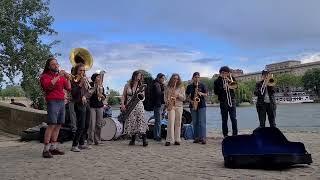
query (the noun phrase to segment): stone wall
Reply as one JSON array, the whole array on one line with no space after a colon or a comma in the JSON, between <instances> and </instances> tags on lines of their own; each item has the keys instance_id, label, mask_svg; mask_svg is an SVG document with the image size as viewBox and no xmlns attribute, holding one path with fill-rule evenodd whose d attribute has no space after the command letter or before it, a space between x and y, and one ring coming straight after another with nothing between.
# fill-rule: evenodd
<instances>
[{"instance_id":1,"label":"stone wall","mask_svg":"<svg viewBox=\"0 0 320 180\"><path fill-rule=\"evenodd\" d=\"M23 107L0 102L0 130L2 130L9 133L14 134L20 135L22 131L27 129L38 125L42 123L42 122L46 122L47 117L47 113L46 111L38 110L30 108Z\"/></svg>"}]
</instances>

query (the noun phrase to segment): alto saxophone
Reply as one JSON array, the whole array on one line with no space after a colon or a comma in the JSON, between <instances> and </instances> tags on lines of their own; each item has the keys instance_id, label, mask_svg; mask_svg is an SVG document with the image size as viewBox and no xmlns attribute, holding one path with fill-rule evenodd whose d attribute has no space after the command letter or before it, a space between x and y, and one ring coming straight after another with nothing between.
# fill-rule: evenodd
<instances>
[{"instance_id":1,"label":"alto saxophone","mask_svg":"<svg viewBox=\"0 0 320 180\"><path fill-rule=\"evenodd\" d=\"M197 81L196 86L194 94L194 97L192 103L193 110L197 110L198 109L198 105L200 101L199 92L198 88L199 84Z\"/></svg>"},{"instance_id":2,"label":"alto saxophone","mask_svg":"<svg viewBox=\"0 0 320 180\"><path fill-rule=\"evenodd\" d=\"M168 97L167 104L167 109L168 111L172 110L176 103L176 98L175 93L176 87L176 83L175 83L173 88L171 90Z\"/></svg>"}]
</instances>

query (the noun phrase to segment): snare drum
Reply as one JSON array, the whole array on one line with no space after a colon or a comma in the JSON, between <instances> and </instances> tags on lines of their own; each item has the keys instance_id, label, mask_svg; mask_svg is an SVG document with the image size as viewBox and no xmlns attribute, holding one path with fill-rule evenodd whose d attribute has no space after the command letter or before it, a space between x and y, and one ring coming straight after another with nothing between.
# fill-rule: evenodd
<instances>
[{"instance_id":1,"label":"snare drum","mask_svg":"<svg viewBox=\"0 0 320 180\"><path fill-rule=\"evenodd\" d=\"M123 132L123 127L122 123L119 122L116 118L112 118L108 117L109 118L103 118L107 121L106 122L105 126L102 127L101 132L101 140L115 140L121 136Z\"/></svg>"}]
</instances>

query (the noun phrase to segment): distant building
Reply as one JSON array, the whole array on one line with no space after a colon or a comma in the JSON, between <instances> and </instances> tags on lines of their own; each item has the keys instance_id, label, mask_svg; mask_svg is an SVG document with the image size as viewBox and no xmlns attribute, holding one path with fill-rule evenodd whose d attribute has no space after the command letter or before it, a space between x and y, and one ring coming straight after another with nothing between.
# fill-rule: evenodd
<instances>
[{"instance_id":1,"label":"distant building","mask_svg":"<svg viewBox=\"0 0 320 180\"><path fill-rule=\"evenodd\" d=\"M301 61L297 61L291 60L290 61L286 61L282 62L269 64L265 66L265 69L269 70L272 74L282 74L287 73L285 74L290 74L298 76L303 75L306 71L311 69L320 68L320 61L313 62L309 63L301 63ZM244 74L234 74L238 81L249 81L253 80L257 81L261 79L261 71L257 71L259 72L255 72Z\"/></svg>"}]
</instances>

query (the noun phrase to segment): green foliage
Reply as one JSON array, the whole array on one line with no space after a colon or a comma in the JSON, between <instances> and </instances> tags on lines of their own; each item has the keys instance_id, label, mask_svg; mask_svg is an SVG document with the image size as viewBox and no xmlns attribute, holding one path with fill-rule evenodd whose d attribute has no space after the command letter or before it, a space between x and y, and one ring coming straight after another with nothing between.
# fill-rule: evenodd
<instances>
[{"instance_id":1,"label":"green foliage","mask_svg":"<svg viewBox=\"0 0 320 180\"><path fill-rule=\"evenodd\" d=\"M109 96L108 97L108 101L107 101L109 105L116 105L120 104L121 100L119 97L115 97L120 95L119 92L111 89L110 92Z\"/></svg>"},{"instance_id":2,"label":"green foliage","mask_svg":"<svg viewBox=\"0 0 320 180\"><path fill-rule=\"evenodd\" d=\"M283 89L287 87L291 89L292 88L294 88L303 87L302 76L297 76L290 74L280 74L275 77L276 82L276 86Z\"/></svg>"},{"instance_id":3,"label":"green foliage","mask_svg":"<svg viewBox=\"0 0 320 180\"><path fill-rule=\"evenodd\" d=\"M14 84L14 79L18 74L22 74L21 85L25 92L27 97L28 97L42 109L44 108L44 101L41 89L39 83L39 77L47 58L53 54L50 51L51 47L58 42L54 40L52 43L48 44L43 43L40 38L47 35L52 35L57 33L51 28L54 19L49 14L49 1L45 0L22 0L18 1L14 0L2 0L0 3L0 26L2 30L0 32L0 65L1 73L0 77L4 75L9 78L10 84ZM4 80L0 78L0 82Z\"/></svg>"},{"instance_id":4,"label":"green foliage","mask_svg":"<svg viewBox=\"0 0 320 180\"><path fill-rule=\"evenodd\" d=\"M237 104L239 104L243 102L251 102L253 95L253 93L255 89L256 82L253 79L252 81L240 82L238 82L238 87L235 91L236 99Z\"/></svg>"},{"instance_id":5,"label":"green foliage","mask_svg":"<svg viewBox=\"0 0 320 180\"><path fill-rule=\"evenodd\" d=\"M320 69L318 68L316 69L308 70L304 75L302 78L302 81L304 85L305 89L312 90L319 96L320 96Z\"/></svg>"},{"instance_id":6,"label":"green foliage","mask_svg":"<svg viewBox=\"0 0 320 180\"><path fill-rule=\"evenodd\" d=\"M21 97L25 96L25 94L23 90L20 86L7 86L6 88L0 91L0 96L5 97Z\"/></svg>"}]
</instances>

